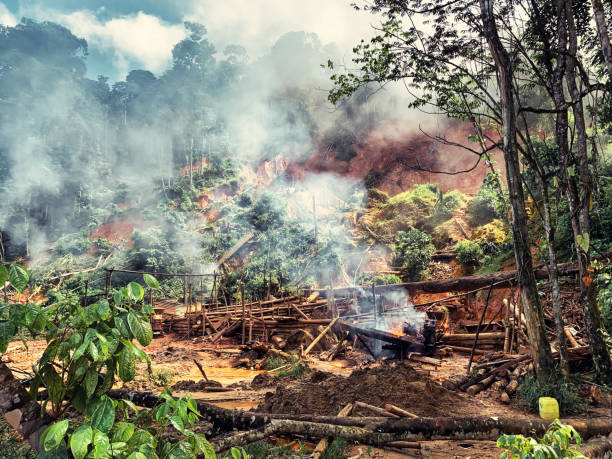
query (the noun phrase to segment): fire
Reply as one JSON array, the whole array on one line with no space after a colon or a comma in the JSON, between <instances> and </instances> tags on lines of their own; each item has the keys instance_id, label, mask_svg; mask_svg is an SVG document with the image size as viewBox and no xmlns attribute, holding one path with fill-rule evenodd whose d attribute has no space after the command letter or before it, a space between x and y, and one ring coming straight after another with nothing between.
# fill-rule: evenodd
<instances>
[{"instance_id":1,"label":"fire","mask_svg":"<svg viewBox=\"0 0 612 459\"><path fill-rule=\"evenodd\" d=\"M391 325L388 330L388 332L396 336L404 336L403 324L404 323L400 322Z\"/></svg>"}]
</instances>

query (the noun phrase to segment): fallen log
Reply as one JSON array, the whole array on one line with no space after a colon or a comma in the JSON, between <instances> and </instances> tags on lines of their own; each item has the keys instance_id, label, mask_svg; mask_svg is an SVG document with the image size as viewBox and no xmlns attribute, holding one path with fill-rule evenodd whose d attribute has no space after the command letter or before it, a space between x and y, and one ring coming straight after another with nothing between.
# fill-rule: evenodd
<instances>
[{"instance_id":1,"label":"fallen log","mask_svg":"<svg viewBox=\"0 0 612 459\"><path fill-rule=\"evenodd\" d=\"M512 360L481 375L459 386L459 390L465 391L468 387L480 382L493 375L495 375L505 371L507 369L513 367L522 362L531 359L531 356L526 354L526 355L520 357Z\"/></svg>"},{"instance_id":2,"label":"fallen log","mask_svg":"<svg viewBox=\"0 0 612 459\"><path fill-rule=\"evenodd\" d=\"M403 289L414 291L416 290L431 293L455 292L468 291L482 288L486 288L492 284L495 289L512 287L510 286L516 286L517 270L507 270L483 275L467 276L457 278L401 283L396 284L380 285L375 287L375 292L382 292L390 290ZM573 275L578 272L578 265L575 263L564 263L559 265L559 274L565 276ZM334 295L337 297L347 296L357 290L362 289L362 287L341 287L334 289ZM549 278L549 274L545 268L534 269L536 280L544 280ZM312 292L318 291L322 293L326 293L328 289L313 289ZM608 257L612 254L606 254L605 257Z\"/></svg>"},{"instance_id":3,"label":"fallen log","mask_svg":"<svg viewBox=\"0 0 612 459\"><path fill-rule=\"evenodd\" d=\"M343 331L349 330L348 331L354 334L366 336L375 339L393 344L400 345L414 344L417 340L409 336L399 336L380 330L362 328L339 319L335 325Z\"/></svg>"},{"instance_id":4,"label":"fallen log","mask_svg":"<svg viewBox=\"0 0 612 459\"><path fill-rule=\"evenodd\" d=\"M392 418L400 418L400 416L396 414L390 412L385 409L374 406L363 402L358 401L354 403L356 407L360 407L368 410L380 416Z\"/></svg>"},{"instance_id":5,"label":"fallen log","mask_svg":"<svg viewBox=\"0 0 612 459\"><path fill-rule=\"evenodd\" d=\"M321 439L312 452L311 459L319 459L321 455L325 452L329 444L329 437L325 437ZM353 408L353 404L350 403L347 405L338 412L338 417L348 416L351 412Z\"/></svg>"},{"instance_id":6,"label":"fallen log","mask_svg":"<svg viewBox=\"0 0 612 459\"><path fill-rule=\"evenodd\" d=\"M391 404L385 404L385 408L388 412L396 414L400 416L401 417L405 417L418 418L419 416Z\"/></svg>"},{"instance_id":7,"label":"fallen log","mask_svg":"<svg viewBox=\"0 0 612 459\"><path fill-rule=\"evenodd\" d=\"M600 458L604 457L605 453L612 451L612 438L603 437L603 436L601 437L595 437L584 443L575 449L577 450L585 456L592 459Z\"/></svg>"},{"instance_id":8,"label":"fallen log","mask_svg":"<svg viewBox=\"0 0 612 459\"><path fill-rule=\"evenodd\" d=\"M544 434L550 425L550 421L539 419L523 419L515 417L488 417L443 417L410 419L412 418L389 419L385 422L376 426L374 430L378 432L416 434L423 438L458 438L471 434L473 439L495 440L502 434L519 434L531 436L540 436ZM562 423L570 425L576 429L584 439L601 435L608 435L612 430L612 418L592 418L590 419L561 419Z\"/></svg>"}]
</instances>

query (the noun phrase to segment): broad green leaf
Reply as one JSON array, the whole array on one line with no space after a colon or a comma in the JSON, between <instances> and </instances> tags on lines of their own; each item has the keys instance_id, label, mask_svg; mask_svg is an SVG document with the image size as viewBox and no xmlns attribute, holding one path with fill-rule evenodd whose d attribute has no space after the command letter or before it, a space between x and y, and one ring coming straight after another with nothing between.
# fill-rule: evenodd
<instances>
[{"instance_id":1,"label":"broad green leaf","mask_svg":"<svg viewBox=\"0 0 612 459\"><path fill-rule=\"evenodd\" d=\"M128 322L128 317L126 313L121 314L114 317L115 326L120 333L125 339L130 340L134 337L130 329Z\"/></svg>"},{"instance_id":2,"label":"broad green leaf","mask_svg":"<svg viewBox=\"0 0 612 459\"><path fill-rule=\"evenodd\" d=\"M139 301L143 298L144 294L144 290L142 286L139 284L135 282L130 282L127 287L128 294L129 298L135 301Z\"/></svg>"},{"instance_id":3,"label":"broad green leaf","mask_svg":"<svg viewBox=\"0 0 612 459\"><path fill-rule=\"evenodd\" d=\"M586 233L578 235L577 234L576 239L577 243L582 250L586 253L589 251L590 241L590 237L589 233Z\"/></svg>"},{"instance_id":4,"label":"broad green leaf","mask_svg":"<svg viewBox=\"0 0 612 459\"><path fill-rule=\"evenodd\" d=\"M87 455L88 447L92 441L93 433L92 429L88 424L82 425L74 431L70 438L70 446L73 456L77 459L82 459Z\"/></svg>"},{"instance_id":5,"label":"broad green leaf","mask_svg":"<svg viewBox=\"0 0 612 459\"><path fill-rule=\"evenodd\" d=\"M174 427L176 430L182 433L184 430L184 425L183 421L180 416L175 415L170 417L170 422Z\"/></svg>"},{"instance_id":6,"label":"broad green leaf","mask_svg":"<svg viewBox=\"0 0 612 459\"><path fill-rule=\"evenodd\" d=\"M91 426L96 429L102 432L108 432L114 423L115 419L115 410L111 399L105 395L102 395L100 399L95 404L92 409L91 416Z\"/></svg>"},{"instance_id":7,"label":"broad green leaf","mask_svg":"<svg viewBox=\"0 0 612 459\"><path fill-rule=\"evenodd\" d=\"M118 374L121 380L125 382L128 382L133 380L135 376L135 358L134 354L131 349L131 347L125 346L120 353L118 361Z\"/></svg>"},{"instance_id":8,"label":"broad green leaf","mask_svg":"<svg viewBox=\"0 0 612 459\"><path fill-rule=\"evenodd\" d=\"M152 289L159 289L160 285L157 279L151 275L147 274L143 274L143 278L148 287Z\"/></svg>"},{"instance_id":9,"label":"broad green leaf","mask_svg":"<svg viewBox=\"0 0 612 459\"><path fill-rule=\"evenodd\" d=\"M119 305L121 302L123 296L121 290L115 290L113 294L113 300L116 305Z\"/></svg>"},{"instance_id":10,"label":"broad green leaf","mask_svg":"<svg viewBox=\"0 0 612 459\"><path fill-rule=\"evenodd\" d=\"M133 311L130 311L127 316L127 320L131 331L138 341L142 346L147 346L151 342L153 335L151 325L149 321L140 315Z\"/></svg>"},{"instance_id":11,"label":"broad green leaf","mask_svg":"<svg viewBox=\"0 0 612 459\"><path fill-rule=\"evenodd\" d=\"M147 456L144 454L140 452L133 452L126 458L129 459L147 459Z\"/></svg>"},{"instance_id":12,"label":"broad green leaf","mask_svg":"<svg viewBox=\"0 0 612 459\"><path fill-rule=\"evenodd\" d=\"M43 436L42 442L45 450L48 451L58 446L65 435L67 431L69 425L68 420L64 420L55 423L50 426L44 431Z\"/></svg>"},{"instance_id":13,"label":"broad green leaf","mask_svg":"<svg viewBox=\"0 0 612 459\"><path fill-rule=\"evenodd\" d=\"M87 398L90 398L95 392L98 382L98 372L94 364L92 364L87 371L83 382L84 384L85 391Z\"/></svg>"},{"instance_id":14,"label":"broad green leaf","mask_svg":"<svg viewBox=\"0 0 612 459\"><path fill-rule=\"evenodd\" d=\"M101 396L107 393L111 389L114 382L115 376L116 363L115 363L114 359L110 359L105 362L105 365L107 370L103 377L102 381L103 382L99 383L95 396Z\"/></svg>"},{"instance_id":15,"label":"broad green leaf","mask_svg":"<svg viewBox=\"0 0 612 459\"><path fill-rule=\"evenodd\" d=\"M34 335L40 334L45 328L47 322L47 318L45 310L36 305L32 303L28 303L25 316L27 326L30 332Z\"/></svg>"},{"instance_id":16,"label":"broad green leaf","mask_svg":"<svg viewBox=\"0 0 612 459\"><path fill-rule=\"evenodd\" d=\"M115 429L114 433L112 437L113 442L127 442L131 438L134 433L135 428L134 424L130 423L123 422L115 423Z\"/></svg>"},{"instance_id":17,"label":"broad green leaf","mask_svg":"<svg viewBox=\"0 0 612 459\"><path fill-rule=\"evenodd\" d=\"M89 342L89 353L92 359L96 362L98 362L100 358L100 354L98 348L95 343L93 341Z\"/></svg>"},{"instance_id":18,"label":"broad green leaf","mask_svg":"<svg viewBox=\"0 0 612 459\"><path fill-rule=\"evenodd\" d=\"M110 449L110 442L108 436L104 433L95 429L93 436L94 452L94 459L98 459L106 457Z\"/></svg>"},{"instance_id":19,"label":"broad green leaf","mask_svg":"<svg viewBox=\"0 0 612 459\"><path fill-rule=\"evenodd\" d=\"M242 459L242 455L239 449L235 447L232 447L230 451L231 454L233 459Z\"/></svg>"},{"instance_id":20,"label":"broad green leaf","mask_svg":"<svg viewBox=\"0 0 612 459\"><path fill-rule=\"evenodd\" d=\"M12 322L8 321L0 321L0 340L7 343L12 340L14 336L16 331L15 327Z\"/></svg>"},{"instance_id":21,"label":"broad green leaf","mask_svg":"<svg viewBox=\"0 0 612 459\"><path fill-rule=\"evenodd\" d=\"M86 325L89 326L98 321L99 317L98 318L97 305L93 304L92 304L83 309L83 315Z\"/></svg>"},{"instance_id":22,"label":"broad green leaf","mask_svg":"<svg viewBox=\"0 0 612 459\"><path fill-rule=\"evenodd\" d=\"M9 280L12 287L20 293L22 293L25 289L29 280L29 273L26 268L20 265L16 264L11 264L8 272L9 276Z\"/></svg>"},{"instance_id":23,"label":"broad green leaf","mask_svg":"<svg viewBox=\"0 0 612 459\"><path fill-rule=\"evenodd\" d=\"M213 447L203 435L193 434L193 437L198 448L204 455L206 459L216 459L216 454Z\"/></svg>"},{"instance_id":24,"label":"broad green leaf","mask_svg":"<svg viewBox=\"0 0 612 459\"><path fill-rule=\"evenodd\" d=\"M73 355L73 360L77 360L82 356L83 356L88 347L89 343L89 341L85 340L75 351Z\"/></svg>"},{"instance_id":25,"label":"broad green leaf","mask_svg":"<svg viewBox=\"0 0 612 459\"><path fill-rule=\"evenodd\" d=\"M97 313L101 320L106 320L109 318L111 313L110 306L107 300L102 300L97 303Z\"/></svg>"},{"instance_id":26,"label":"broad green leaf","mask_svg":"<svg viewBox=\"0 0 612 459\"><path fill-rule=\"evenodd\" d=\"M4 286L8 278L8 271L4 265L0 265L0 286Z\"/></svg>"},{"instance_id":27,"label":"broad green leaf","mask_svg":"<svg viewBox=\"0 0 612 459\"><path fill-rule=\"evenodd\" d=\"M70 345L73 349L77 348L81 343L83 338L81 334L78 332L73 332L68 341Z\"/></svg>"}]
</instances>

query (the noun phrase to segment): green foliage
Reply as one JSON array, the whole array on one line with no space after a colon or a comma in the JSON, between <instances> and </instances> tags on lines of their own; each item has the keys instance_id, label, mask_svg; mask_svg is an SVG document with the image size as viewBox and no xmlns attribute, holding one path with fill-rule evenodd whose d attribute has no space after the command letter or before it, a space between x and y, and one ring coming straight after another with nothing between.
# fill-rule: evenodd
<instances>
[{"instance_id":1,"label":"green foliage","mask_svg":"<svg viewBox=\"0 0 612 459\"><path fill-rule=\"evenodd\" d=\"M171 385L174 380L174 373L170 370L162 368L153 368L150 376L150 380L157 386L162 387L166 387Z\"/></svg>"},{"instance_id":2,"label":"green foliage","mask_svg":"<svg viewBox=\"0 0 612 459\"><path fill-rule=\"evenodd\" d=\"M368 286L373 283L376 285L387 285L401 283L402 281L400 277L394 274L376 275L373 273L362 273L357 277L356 282L357 285L363 285Z\"/></svg>"},{"instance_id":3,"label":"green foliage","mask_svg":"<svg viewBox=\"0 0 612 459\"><path fill-rule=\"evenodd\" d=\"M14 459L33 459L36 457L36 453L29 448L27 444L22 440L10 425L6 423L3 416L0 416L0 449L2 457Z\"/></svg>"},{"instance_id":4,"label":"green foliage","mask_svg":"<svg viewBox=\"0 0 612 459\"><path fill-rule=\"evenodd\" d=\"M598 297L597 299L603 323L608 333L612 335L612 274L609 272L604 272L598 276L597 282L598 286Z\"/></svg>"},{"instance_id":5,"label":"green foliage","mask_svg":"<svg viewBox=\"0 0 612 459\"><path fill-rule=\"evenodd\" d=\"M124 381L131 381L135 375L135 359L150 363L150 357L132 342L135 338L143 347L150 343L152 335L148 314L152 313L151 305L140 305L145 290L139 284L131 282L127 287L113 290L110 301L103 299L84 308L78 297L55 294L53 303L46 307L35 304L0 304L0 352L5 352L8 343L19 331L26 331L35 336L43 334L47 342L47 347L33 368L35 375L31 382L31 394L37 395L41 386L47 390L47 399L42 401L42 409L48 415L58 420L42 432L41 441L44 451L40 457L66 458L103 457L124 458L194 458L202 452L207 459L217 457L204 437L188 429L199 417L195 401L190 398L174 399L166 388L161 395L162 402L151 410L137 409L130 401L115 401L107 396L117 377ZM29 275L24 267L10 266L9 277L14 288L24 291ZM170 425L182 435L181 439L172 443L159 435L154 423L165 430ZM66 416L66 409L71 406L83 415L82 421L72 424ZM150 288L157 288L157 280L152 277L146 279Z\"/></svg>"},{"instance_id":6,"label":"green foliage","mask_svg":"<svg viewBox=\"0 0 612 459\"><path fill-rule=\"evenodd\" d=\"M575 383L570 380L566 380L558 374L553 373L548 381L540 381L532 374L528 374L520 383L517 390L516 400L519 406L528 411L533 412L537 412L539 407L538 402L540 397L554 397L558 402L561 415L574 414L579 414L583 412L587 409L587 402L577 395L577 387Z\"/></svg>"},{"instance_id":7,"label":"green foliage","mask_svg":"<svg viewBox=\"0 0 612 459\"><path fill-rule=\"evenodd\" d=\"M472 224L475 226L483 225L488 223L495 219L499 219L503 214L503 203L500 197L497 188L493 181L484 179L485 181L472 201L470 207L470 212Z\"/></svg>"},{"instance_id":8,"label":"green foliage","mask_svg":"<svg viewBox=\"0 0 612 459\"><path fill-rule=\"evenodd\" d=\"M551 424L542 439L538 441L530 437L525 437L521 435L503 435L497 439L497 446L505 450L499 457L501 459L536 459L540 458L544 459L587 458L571 447L573 443L580 445L582 440L579 434L572 426L562 424L559 420L555 420Z\"/></svg>"},{"instance_id":9,"label":"green foliage","mask_svg":"<svg viewBox=\"0 0 612 459\"><path fill-rule=\"evenodd\" d=\"M451 218L456 209L465 204L465 196L457 190L451 190L444 194L440 200L436 203L432 218L432 222L437 225Z\"/></svg>"},{"instance_id":10,"label":"green foliage","mask_svg":"<svg viewBox=\"0 0 612 459\"><path fill-rule=\"evenodd\" d=\"M274 370L286 364L285 360L282 358L283 357L270 355L266 359L263 364L263 366L266 370L271 371L269 370Z\"/></svg>"},{"instance_id":11,"label":"green foliage","mask_svg":"<svg viewBox=\"0 0 612 459\"><path fill-rule=\"evenodd\" d=\"M257 231L266 232L282 225L283 212L280 206L280 202L270 194L264 194L256 202L247 216L249 222Z\"/></svg>"},{"instance_id":12,"label":"green foliage","mask_svg":"<svg viewBox=\"0 0 612 459\"><path fill-rule=\"evenodd\" d=\"M91 245L91 241L84 235L76 233L78 234L69 234L64 236L58 240L53 250L55 255L60 257L68 254L79 255L86 253L89 249Z\"/></svg>"},{"instance_id":13,"label":"green foliage","mask_svg":"<svg viewBox=\"0 0 612 459\"><path fill-rule=\"evenodd\" d=\"M394 237L398 231L407 231L413 228L422 228L430 225L430 218L440 197L440 193L436 185L432 184L418 185L412 189L399 194L388 199L386 203L381 200L377 201L377 210L372 212L371 221L368 225L371 232L381 236Z\"/></svg>"},{"instance_id":14,"label":"green foliage","mask_svg":"<svg viewBox=\"0 0 612 459\"><path fill-rule=\"evenodd\" d=\"M483 256L483 251L480 246L480 245L473 241L469 240L461 240L463 241L458 241L455 247L457 261L458 261L462 264L472 268L477 266L481 263Z\"/></svg>"},{"instance_id":15,"label":"green foliage","mask_svg":"<svg viewBox=\"0 0 612 459\"><path fill-rule=\"evenodd\" d=\"M430 262L434 249L431 243L431 237L425 233L417 229L413 229L407 232L400 231L397 235L397 241L393 247L396 262L404 268L406 273L411 280L419 280Z\"/></svg>"},{"instance_id":16,"label":"green foliage","mask_svg":"<svg viewBox=\"0 0 612 459\"><path fill-rule=\"evenodd\" d=\"M344 457L344 453L348 445L348 443L345 439L341 438L334 438L334 439L320 458L325 459L335 459Z\"/></svg>"}]
</instances>

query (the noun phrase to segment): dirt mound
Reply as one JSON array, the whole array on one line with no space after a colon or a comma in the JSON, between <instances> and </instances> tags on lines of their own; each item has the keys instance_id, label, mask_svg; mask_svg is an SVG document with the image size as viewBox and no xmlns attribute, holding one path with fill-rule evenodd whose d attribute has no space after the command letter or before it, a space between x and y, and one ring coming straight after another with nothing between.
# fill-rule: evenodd
<instances>
[{"instance_id":1,"label":"dirt mound","mask_svg":"<svg viewBox=\"0 0 612 459\"><path fill-rule=\"evenodd\" d=\"M309 378L289 387L278 385L275 393L268 393L264 401L256 410L274 413L299 414L334 415L347 404L357 401L361 401L377 406L382 406L387 402L421 416L449 415L456 412L464 415L475 414L481 409L481 403L456 392L448 390L416 373L412 368L401 365L384 365L356 370L348 377L342 377L322 372L315 372ZM372 415L364 412L363 415Z\"/></svg>"},{"instance_id":2,"label":"dirt mound","mask_svg":"<svg viewBox=\"0 0 612 459\"><path fill-rule=\"evenodd\" d=\"M260 389L273 386L279 381L279 378L268 373L260 373L254 377L250 385L251 389Z\"/></svg>"},{"instance_id":3,"label":"dirt mound","mask_svg":"<svg viewBox=\"0 0 612 459\"><path fill-rule=\"evenodd\" d=\"M221 388L222 384L216 381L202 381L181 380L172 386L172 390L179 391L206 391L211 388Z\"/></svg>"}]
</instances>

